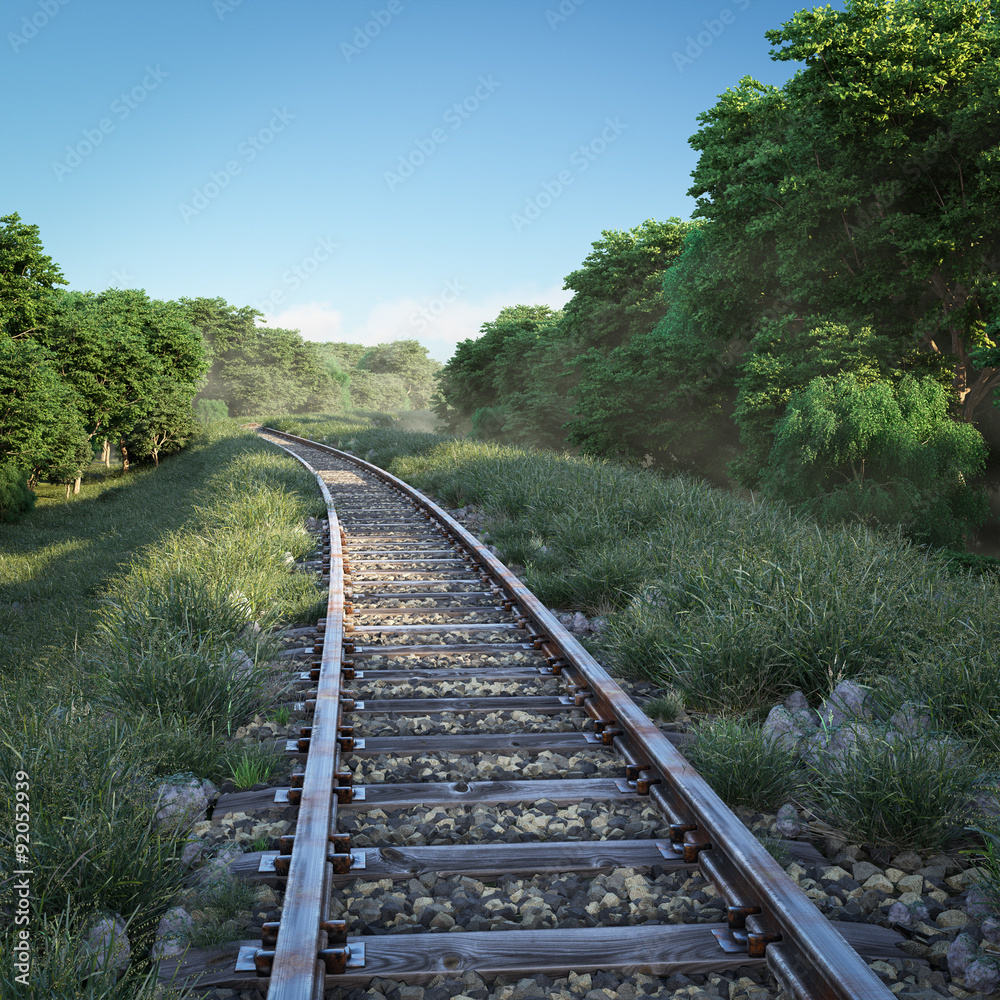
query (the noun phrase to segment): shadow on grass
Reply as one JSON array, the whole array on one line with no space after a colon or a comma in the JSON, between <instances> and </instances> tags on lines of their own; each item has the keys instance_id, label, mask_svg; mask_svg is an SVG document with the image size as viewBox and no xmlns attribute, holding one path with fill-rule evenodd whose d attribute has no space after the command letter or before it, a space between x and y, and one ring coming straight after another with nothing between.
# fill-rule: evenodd
<instances>
[{"instance_id":1,"label":"shadow on grass","mask_svg":"<svg viewBox=\"0 0 1000 1000\"><path fill-rule=\"evenodd\" d=\"M248 450L270 453L272 448L251 432L229 429L202 434L188 449L161 462L160 467L145 467L123 475L113 472L83 486L94 494L38 507L19 523L0 525L0 671L24 669L65 658L92 629L97 601L112 579L147 552L162 544L166 536L199 517L197 508L206 502L205 488L209 476L217 480Z\"/></svg>"}]
</instances>

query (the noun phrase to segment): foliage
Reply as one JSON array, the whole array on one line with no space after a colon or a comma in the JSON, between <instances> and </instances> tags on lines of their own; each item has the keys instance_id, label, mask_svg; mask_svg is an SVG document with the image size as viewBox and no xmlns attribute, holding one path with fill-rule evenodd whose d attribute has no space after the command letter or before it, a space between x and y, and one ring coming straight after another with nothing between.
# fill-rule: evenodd
<instances>
[{"instance_id":1,"label":"foliage","mask_svg":"<svg viewBox=\"0 0 1000 1000\"><path fill-rule=\"evenodd\" d=\"M29 484L33 485L41 477L63 482L73 477L90 459L90 447L82 416L78 407L79 397L73 388L59 374L55 357L35 340L0 340L0 459L25 473Z\"/></svg>"},{"instance_id":2,"label":"foliage","mask_svg":"<svg viewBox=\"0 0 1000 1000\"><path fill-rule=\"evenodd\" d=\"M894 3L850 0L842 11L828 8L801 11L779 29L767 32L775 59L806 63L780 90L745 77L700 118L703 127L690 142L701 154L690 193L699 200L695 216L706 219L717 263L740 292L750 318L816 313L835 318L868 317L878 331L912 344L914 334L926 350L950 356L965 420L1000 378L998 369L971 369L967 352L982 342L985 317L995 312L998 191L992 180L996 157L1000 36L996 12L988 0L900 0Z\"/></svg>"},{"instance_id":3,"label":"foliage","mask_svg":"<svg viewBox=\"0 0 1000 1000\"><path fill-rule=\"evenodd\" d=\"M159 465L159 455L172 453L181 449L189 442L196 432L190 393L176 386L172 386L159 396L151 410L133 426L126 439L129 454L139 458L152 457L154 464Z\"/></svg>"},{"instance_id":4,"label":"foliage","mask_svg":"<svg viewBox=\"0 0 1000 1000\"><path fill-rule=\"evenodd\" d=\"M604 230L581 266L565 278L564 288L574 290L574 295L564 310L565 325L572 340L582 349L596 347L606 352L652 330L670 303L662 294L663 273L678 259L685 236L697 228L698 223L685 223L673 216L665 222L650 219L629 230Z\"/></svg>"},{"instance_id":5,"label":"foliage","mask_svg":"<svg viewBox=\"0 0 1000 1000\"><path fill-rule=\"evenodd\" d=\"M153 301L143 292L112 289L98 294L71 292L59 293L54 301L50 321L40 339L58 360L59 374L76 390L89 435L125 437L139 421L154 415L159 399L176 394L192 400L197 382L206 370L204 341L176 303Z\"/></svg>"},{"instance_id":6,"label":"foliage","mask_svg":"<svg viewBox=\"0 0 1000 1000\"><path fill-rule=\"evenodd\" d=\"M316 345L303 341L298 331L256 326L256 319L263 314L253 308L231 306L222 299L182 298L179 303L187 320L199 330L209 347L211 364L207 382L199 396L209 399L223 399L232 416L245 416L267 411L282 412L322 408L335 409L342 403L339 383L330 375L322 355Z\"/></svg>"},{"instance_id":7,"label":"foliage","mask_svg":"<svg viewBox=\"0 0 1000 1000\"><path fill-rule=\"evenodd\" d=\"M816 515L823 523L852 520L884 525L899 524L916 540L938 545L960 546L964 532L985 520L987 509L986 491L966 485L985 465L986 447L979 432L969 424L960 424L948 419L946 391L932 378L917 379L908 375L894 385L886 379L863 381L852 373L815 379L789 402L786 414L777 424L774 444L761 476L761 485L769 495Z\"/></svg>"},{"instance_id":8,"label":"foliage","mask_svg":"<svg viewBox=\"0 0 1000 1000\"><path fill-rule=\"evenodd\" d=\"M672 722L684 713L684 700L681 693L672 688L668 688L665 693L645 703L643 708L647 715L654 719L660 719L666 722Z\"/></svg>"},{"instance_id":9,"label":"foliage","mask_svg":"<svg viewBox=\"0 0 1000 1000\"><path fill-rule=\"evenodd\" d=\"M796 794L801 778L796 774L794 753L769 738L760 727L737 719L721 718L699 725L695 742L685 752L693 766L727 805L763 809L775 809Z\"/></svg>"},{"instance_id":10,"label":"foliage","mask_svg":"<svg viewBox=\"0 0 1000 1000\"><path fill-rule=\"evenodd\" d=\"M451 431L457 431L479 408L503 405L503 387L496 382L506 374L516 373L516 385L523 385L522 353L530 344L547 335L560 318L549 306L518 306L504 308L495 320L483 324L478 339L463 341L457 345L454 355L441 370L439 378L439 394L434 405L435 412Z\"/></svg>"},{"instance_id":11,"label":"foliage","mask_svg":"<svg viewBox=\"0 0 1000 1000\"><path fill-rule=\"evenodd\" d=\"M202 424L209 424L215 421L223 420L228 417L228 408L223 400L203 398L199 398L194 402L193 409L195 419Z\"/></svg>"},{"instance_id":12,"label":"foliage","mask_svg":"<svg viewBox=\"0 0 1000 1000\"><path fill-rule=\"evenodd\" d=\"M232 760L229 766L230 774L237 790L247 790L257 784L265 782L282 768L282 761L274 751L259 745L251 749L243 748L239 757Z\"/></svg>"},{"instance_id":13,"label":"foliage","mask_svg":"<svg viewBox=\"0 0 1000 1000\"><path fill-rule=\"evenodd\" d=\"M897 731L880 733L876 730L858 730L856 746L847 751L840 766L813 766L810 771L811 788L828 822L849 836L853 842L900 849L936 851L960 831L968 818L967 811L979 772L956 744L923 736L906 736Z\"/></svg>"},{"instance_id":14,"label":"foliage","mask_svg":"<svg viewBox=\"0 0 1000 1000\"><path fill-rule=\"evenodd\" d=\"M441 366L430 358L425 347L415 340L402 340L370 347L357 362L356 371L350 375L350 388L352 403L357 409L422 409L427 407L435 387L437 373ZM374 407L367 404L356 394L355 385L359 371L365 371L378 375L394 376L400 380L407 402L402 406Z\"/></svg>"},{"instance_id":15,"label":"foliage","mask_svg":"<svg viewBox=\"0 0 1000 1000\"><path fill-rule=\"evenodd\" d=\"M7 722L1 750L5 783L13 788L13 773L19 769L30 775L32 834L32 890L36 915L54 916L71 907L128 914L141 910L147 936L184 878L179 859L184 836L161 832L154 823L155 805L150 796L150 775L142 756L143 733L117 717L101 715L87 704L54 705L4 705ZM0 806L6 830L12 830L13 799L5 796ZM4 868L9 870L10 841L6 839L0 847L8 857ZM10 905L10 883L3 890L5 904Z\"/></svg>"},{"instance_id":16,"label":"foliage","mask_svg":"<svg viewBox=\"0 0 1000 1000\"><path fill-rule=\"evenodd\" d=\"M38 226L24 224L17 213L0 217L0 339L20 337L30 335L44 325L48 301L46 292L55 286L67 284L60 270L48 255L44 254Z\"/></svg>"},{"instance_id":17,"label":"foliage","mask_svg":"<svg viewBox=\"0 0 1000 1000\"><path fill-rule=\"evenodd\" d=\"M15 522L33 509L36 501L35 493L28 487L28 476L11 461L7 460L0 462L0 522Z\"/></svg>"},{"instance_id":18,"label":"foliage","mask_svg":"<svg viewBox=\"0 0 1000 1000\"><path fill-rule=\"evenodd\" d=\"M350 385L349 389L351 402L355 408L384 412L409 408L410 402L403 379L393 373L375 373L362 369L356 369L350 373Z\"/></svg>"}]
</instances>

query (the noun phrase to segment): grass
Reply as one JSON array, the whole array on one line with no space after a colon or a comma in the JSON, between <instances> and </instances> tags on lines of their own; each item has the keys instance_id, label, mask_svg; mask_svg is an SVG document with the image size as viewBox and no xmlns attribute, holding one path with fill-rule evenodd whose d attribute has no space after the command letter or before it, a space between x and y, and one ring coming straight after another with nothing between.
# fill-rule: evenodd
<instances>
[{"instance_id":1,"label":"grass","mask_svg":"<svg viewBox=\"0 0 1000 1000\"><path fill-rule=\"evenodd\" d=\"M185 770L218 782L233 770L226 733L282 697L265 667L275 648L263 634L269 626L315 619L323 603L321 591L307 575L290 572L286 555L305 556L313 543L302 522L324 509L313 479L292 460L232 423L214 425L189 447L154 470L97 472L71 502L41 504L22 523L0 526L0 672L0 770L8 781L23 770L30 784L32 925L35 943L33 980L41 996L145 996L146 952L161 914L174 903L187 873L178 860L186 838L156 825L150 792L159 777ZM120 913L127 922L134 959L121 991L92 977L83 988L75 971L82 933L95 914ZM13 870L14 844L0 837L0 870ZM0 796L2 829L14 829L13 800ZM0 908L14 903L12 881L0 880ZM11 972L6 959L0 965L0 978Z\"/></svg>"},{"instance_id":2,"label":"grass","mask_svg":"<svg viewBox=\"0 0 1000 1000\"><path fill-rule=\"evenodd\" d=\"M971 817L968 808L980 770L963 755L960 745L943 740L933 740L924 735L908 736L872 728L870 735L862 735L854 749L846 753L840 766L813 767L810 777L810 789L829 823L846 833L853 842L897 850L910 849L930 852L941 848L960 833Z\"/></svg>"},{"instance_id":3,"label":"grass","mask_svg":"<svg viewBox=\"0 0 1000 1000\"><path fill-rule=\"evenodd\" d=\"M949 553L915 546L896 533L855 526L823 528L776 505L756 503L683 476L665 478L614 463L530 449L409 432L399 424L370 427L359 417L285 417L274 426L346 449L381 465L449 507L477 506L485 517L485 530L505 561L523 566L525 583L549 606L607 616L598 653L614 670L676 689L681 704L730 716L700 742L698 766L728 802L775 806L800 775L791 759L761 765L768 750L750 740L766 708L798 688L815 703L847 676L874 687L885 719L906 700L927 706L934 728L962 742L971 773L951 784L942 776L921 792L923 769L918 752L885 754L875 744L849 766L859 769L854 788L829 782L822 789L828 815L873 842L906 841L928 844L947 836L942 810L958 808L958 789L967 778L1000 772L1000 655L991 639L1000 629L1000 576L966 571ZM878 806L877 782L860 780L867 766L888 784L889 809ZM672 704L652 709L669 716Z\"/></svg>"},{"instance_id":4,"label":"grass","mask_svg":"<svg viewBox=\"0 0 1000 1000\"><path fill-rule=\"evenodd\" d=\"M248 790L257 784L265 782L282 769L283 761L272 749L259 746L243 749L239 756L233 758L229 766L231 778L239 791Z\"/></svg>"},{"instance_id":5,"label":"grass","mask_svg":"<svg viewBox=\"0 0 1000 1000\"><path fill-rule=\"evenodd\" d=\"M667 722L674 722L685 710L684 700L680 693L673 689L668 689L665 693L649 701L643 705L643 709L650 718L657 719Z\"/></svg>"},{"instance_id":6,"label":"grass","mask_svg":"<svg viewBox=\"0 0 1000 1000\"><path fill-rule=\"evenodd\" d=\"M929 684L945 664L967 664L968 680L939 712L951 728L984 721L976 688L1000 700L995 651L984 659L982 638L1000 629L1000 578L955 571L945 554L914 546L897 535L857 527L823 529L774 505L755 503L683 476L666 478L609 462L496 444L463 441L391 427L363 428L357 418L310 416L276 420L279 427L364 454L450 507L477 505L484 514L486 531L506 562L523 565L525 582L547 605L609 616L602 642L605 657L624 673L676 686L692 707L733 713L763 707L799 688L813 698L825 696L840 677L912 677Z\"/></svg>"},{"instance_id":7,"label":"grass","mask_svg":"<svg viewBox=\"0 0 1000 1000\"><path fill-rule=\"evenodd\" d=\"M686 750L686 755L692 764L724 801L731 806L743 806L753 809L776 809L795 795L799 789L800 779L796 773L794 755L766 737L761 729L742 720L721 718L698 726L696 741Z\"/></svg>"}]
</instances>

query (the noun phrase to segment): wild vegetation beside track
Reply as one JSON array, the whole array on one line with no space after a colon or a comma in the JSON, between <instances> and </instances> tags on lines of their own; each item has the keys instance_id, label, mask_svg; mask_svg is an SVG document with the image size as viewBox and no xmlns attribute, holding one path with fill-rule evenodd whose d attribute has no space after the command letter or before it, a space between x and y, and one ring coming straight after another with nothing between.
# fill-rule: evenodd
<instances>
[{"instance_id":1,"label":"wild vegetation beside track","mask_svg":"<svg viewBox=\"0 0 1000 1000\"><path fill-rule=\"evenodd\" d=\"M689 709L746 720L719 733L697 765L719 789L728 782L728 801L772 809L810 784L841 828L906 847L939 845L955 834L955 814L977 782L1000 771L1000 653L993 638L1000 623L1000 577L962 570L934 549L914 545L898 534L852 526L823 528L772 503L754 503L685 476L663 477L615 463L493 443L460 440L337 416L305 415L268 421L275 427L353 452L389 470L450 508L477 508L486 534L506 563L518 566L527 585L548 605L606 619L600 638L588 640L611 669L679 691ZM932 732L953 745L964 766L932 768L921 740L894 751L881 743L836 781L794 771L790 754L775 754L750 738L770 705L799 689L815 704L847 677L873 689L876 732L907 701L926 706Z\"/></svg>"},{"instance_id":2,"label":"wild vegetation beside track","mask_svg":"<svg viewBox=\"0 0 1000 1000\"><path fill-rule=\"evenodd\" d=\"M153 994L146 953L160 917L176 898L186 869L178 862L187 837L157 823L152 788L166 777L189 774L216 782L245 770L250 778L268 765L230 735L279 693L268 667L275 650L266 630L282 623L316 620L322 596L311 575L290 572L291 564L313 548L304 520L325 510L313 480L299 465L231 422L223 422L157 469L92 482L72 503L40 506L17 525L0 525L0 664L0 755L6 787L25 786L29 833L25 854L15 854L14 796L0 796L3 913L18 912L14 869L30 869L32 978L27 990L13 982L11 922L6 919L0 946L0 994L30 997L133 997ZM86 944L96 920L117 913L127 925L133 960L124 979L91 975L81 994L81 973L105 958ZM225 913L225 901L204 901Z\"/></svg>"}]
</instances>

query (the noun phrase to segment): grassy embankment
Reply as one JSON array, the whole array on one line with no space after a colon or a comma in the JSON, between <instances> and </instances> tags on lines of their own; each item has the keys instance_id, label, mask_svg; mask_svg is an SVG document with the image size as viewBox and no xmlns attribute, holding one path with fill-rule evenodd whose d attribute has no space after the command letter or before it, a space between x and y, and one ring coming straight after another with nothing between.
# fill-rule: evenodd
<instances>
[{"instance_id":1,"label":"grassy embankment","mask_svg":"<svg viewBox=\"0 0 1000 1000\"><path fill-rule=\"evenodd\" d=\"M218 782L243 767L259 774L275 762L248 760L244 745L227 737L281 692L268 665L275 651L266 629L283 622L315 620L322 596L311 578L289 571L290 557L299 558L313 548L303 520L324 510L313 480L296 462L228 422L206 434L155 470L91 472L80 496L67 503L43 503L21 523L0 527L0 757L7 789L20 780L27 808L27 852L14 854L14 795L1 795L2 909L13 913L19 899L9 873L18 868L31 870L30 944L33 964L29 988L14 983L10 921L0 933L0 993L28 997L140 997L152 994L151 967L144 957L161 914L175 901L185 872L178 859L186 838L155 824L150 788L165 776L189 773ZM120 914L127 923L133 961L125 978L87 974L101 958L84 944L91 922L107 914ZM203 903L225 916L229 886L209 889Z\"/></svg>"},{"instance_id":2,"label":"grassy embankment","mask_svg":"<svg viewBox=\"0 0 1000 1000\"><path fill-rule=\"evenodd\" d=\"M1000 576L959 571L945 556L862 526L823 529L774 505L751 502L685 477L665 478L607 462L369 425L362 418L310 415L277 419L274 426L346 449L381 465L451 507L474 505L484 513L487 536L507 563L521 564L525 581L548 606L607 616L607 626L597 645L602 659L624 675L652 679L692 708L727 715L719 751L705 752L698 766L734 801L772 809L795 793L815 801L838 828L866 841L931 849L948 841L974 782L1000 768ZM934 736L893 743L878 739L833 777L805 773L789 757L751 737L766 708L800 688L814 705L845 677L873 687L877 709L874 732L907 700L927 707Z\"/></svg>"}]
</instances>

